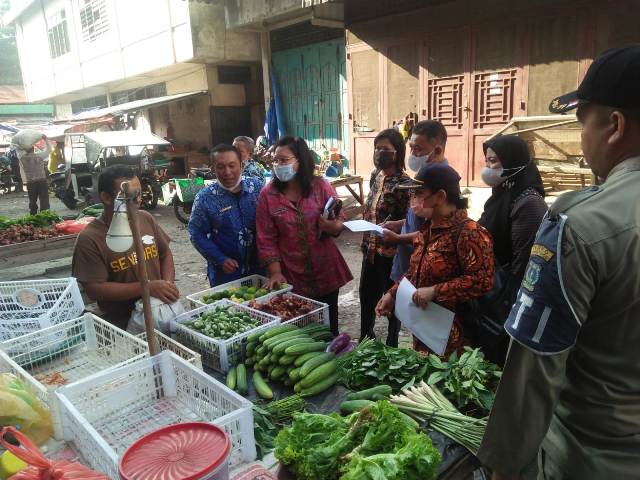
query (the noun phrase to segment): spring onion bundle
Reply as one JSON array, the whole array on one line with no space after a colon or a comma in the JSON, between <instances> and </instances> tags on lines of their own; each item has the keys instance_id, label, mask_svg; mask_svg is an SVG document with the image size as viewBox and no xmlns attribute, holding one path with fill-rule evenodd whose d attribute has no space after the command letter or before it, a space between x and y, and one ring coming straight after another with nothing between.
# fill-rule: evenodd
<instances>
[{"instance_id":1,"label":"spring onion bundle","mask_svg":"<svg viewBox=\"0 0 640 480\"><path fill-rule=\"evenodd\" d=\"M402 394L391 396L391 402L401 410L414 418L462 445L474 454L476 454L480 446L487 423L487 418L479 419L470 417L460 413L450 401L435 387L429 386L424 381L417 386L404 390Z\"/></svg>"}]
</instances>

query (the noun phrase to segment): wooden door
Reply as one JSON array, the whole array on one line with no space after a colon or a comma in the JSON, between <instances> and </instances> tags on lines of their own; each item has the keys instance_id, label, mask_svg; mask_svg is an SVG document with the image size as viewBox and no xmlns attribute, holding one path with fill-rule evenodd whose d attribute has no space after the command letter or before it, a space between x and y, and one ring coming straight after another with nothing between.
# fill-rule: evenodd
<instances>
[{"instance_id":1,"label":"wooden door","mask_svg":"<svg viewBox=\"0 0 640 480\"><path fill-rule=\"evenodd\" d=\"M468 125L468 156L469 160L468 183L475 186L484 186L480 178L480 170L485 165L482 145L485 140L510 121L513 116L525 114L526 103L522 93L522 46L524 42L521 27L512 23L496 25L490 25L474 28L471 37L471 56L470 113Z\"/></svg>"},{"instance_id":2,"label":"wooden door","mask_svg":"<svg viewBox=\"0 0 640 480\"><path fill-rule=\"evenodd\" d=\"M312 150L321 155L325 148L337 147L344 155L348 149L345 137L347 130L344 124L343 106L345 101L346 82L345 71L345 53L344 40L335 40L273 53L272 60L281 91L286 120L287 133L305 138Z\"/></svg>"},{"instance_id":3,"label":"wooden door","mask_svg":"<svg viewBox=\"0 0 640 480\"><path fill-rule=\"evenodd\" d=\"M425 91L424 96L426 109L422 111L422 116L427 119L435 119L441 121L447 130L448 137L445 154L451 166L456 169L462 178L462 183L466 183L468 175L469 84L469 78L468 67L469 63L468 32L464 30L456 30L437 35L427 41L425 50L426 56L424 63L426 69L424 87Z\"/></svg>"}]
</instances>

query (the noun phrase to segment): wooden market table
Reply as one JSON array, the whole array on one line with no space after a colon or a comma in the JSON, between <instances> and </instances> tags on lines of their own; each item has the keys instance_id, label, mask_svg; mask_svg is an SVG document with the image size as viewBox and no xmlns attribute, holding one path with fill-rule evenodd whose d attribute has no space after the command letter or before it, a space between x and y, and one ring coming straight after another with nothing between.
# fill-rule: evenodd
<instances>
[{"instance_id":1,"label":"wooden market table","mask_svg":"<svg viewBox=\"0 0 640 480\"><path fill-rule=\"evenodd\" d=\"M350 219L352 214L354 216L363 213L364 209L364 201L363 178L362 176L352 175L354 176L349 176L333 178L328 177L327 179L336 190L339 187L344 187L348 190L359 205L354 205L345 209L345 215ZM354 186L358 185L358 192L354 191Z\"/></svg>"},{"instance_id":2,"label":"wooden market table","mask_svg":"<svg viewBox=\"0 0 640 480\"><path fill-rule=\"evenodd\" d=\"M0 246L0 269L14 268L37 263L60 259L72 256L77 234L49 238L42 240L35 240L4 246Z\"/></svg>"}]
</instances>

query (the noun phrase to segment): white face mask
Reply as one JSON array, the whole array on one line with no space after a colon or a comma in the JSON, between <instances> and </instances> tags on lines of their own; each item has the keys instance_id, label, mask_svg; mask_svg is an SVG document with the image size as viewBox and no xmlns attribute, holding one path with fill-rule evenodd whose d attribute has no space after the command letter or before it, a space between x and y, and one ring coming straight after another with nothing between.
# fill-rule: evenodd
<instances>
[{"instance_id":1,"label":"white face mask","mask_svg":"<svg viewBox=\"0 0 640 480\"><path fill-rule=\"evenodd\" d=\"M287 182L294 178L296 174L293 168L293 164L286 164L284 165L276 165L274 168L274 174L279 180L283 182Z\"/></svg>"},{"instance_id":2,"label":"white face mask","mask_svg":"<svg viewBox=\"0 0 640 480\"><path fill-rule=\"evenodd\" d=\"M408 165L411 170L417 173L420 169L427 164L434 151L433 150L428 154L420 156L416 156L412 154L409 155L408 160Z\"/></svg>"},{"instance_id":3,"label":"white face mask","mask_svg":"<svg viewBox=\"0 0 640 480\"><path fill-rule=\"evenodd\" d=\"M481 177L485 184L493 188L500 185L510 178L516 175L526 168L528 164L520 167L516 167L507 169L501 168L495 168L483 167L481 171ZM509 172L514 171L513 173L503 176L505 172Z\"/></svg>"},{"instance_id":4,"label":"white face mask","mask_svg":"<svg viewBox=\"0 0 640 480\"><path fill-rule=\"evenodd\" d=\"M481 172L481 177L484 183L490 187L494 188L506 181L507 177L503 177L502 175L504 171L503 167L497 168L482 167Z\"/></svg>"},{"instance_id":5,"label":"white face mask","mask_svg":"<svg viewBox=\"0 0 640 480\"><path fill-rule=\"evenodd\" d=\"M231 187L227 187L220 181L218 181L219 184L221 188L228 191L232 191L235 190L242 181L242 176L240 176L236 184Z\"/></svg>"}]
</instances>

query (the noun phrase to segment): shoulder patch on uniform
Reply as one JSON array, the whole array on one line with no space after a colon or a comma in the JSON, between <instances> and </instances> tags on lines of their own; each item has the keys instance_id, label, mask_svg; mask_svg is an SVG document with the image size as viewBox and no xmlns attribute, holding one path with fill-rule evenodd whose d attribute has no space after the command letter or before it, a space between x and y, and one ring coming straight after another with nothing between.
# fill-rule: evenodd
<instances>
[{"instance_id":1,"label":"shoulder patch on uniform","mask_svg":"<svg viewBox=\"0 0 640 480\"><path fill-rule=\"evenodd\" d=\"M580 330L580 325L575 318L571 307L565 295L560 265L562 237L566 217L560 216L553 219L545 218L536 235L535 244L538 254L532 253L520 290L505 325L505 329L510 336L523 345L536 353L545 355L556 354L571 348L575 343ZM555 255L555 261L551 260Z\"/></svg>"},{"instance_id":2,"label":"shoulder patch on uniform","mask_svg":"<svg viewBox=\"0 0 640 480\"><path fill-rule=\"evenodd\" d=\"M555 253L545 246L540 244L534 244L531 251L531 256L537 256L543 258L547 262L551 260Z\"/></svg>"}]
</instances>

